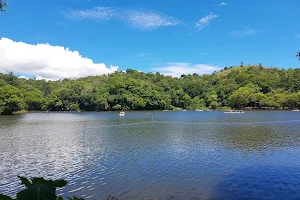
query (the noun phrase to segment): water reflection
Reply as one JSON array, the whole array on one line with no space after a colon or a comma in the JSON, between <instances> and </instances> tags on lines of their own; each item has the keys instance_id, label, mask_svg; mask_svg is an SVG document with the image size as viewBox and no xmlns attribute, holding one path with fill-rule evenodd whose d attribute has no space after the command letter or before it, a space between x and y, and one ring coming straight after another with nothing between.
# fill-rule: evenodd
<instances>
[{"instance_id":1,"label":"water reflection","mask_svg":"<svg viewBox=\"0 0 300 200\"><path fill-rule=\"evenodd\" d=\"M215 194L213 195L213 199L232 200L245 199L249 199L250 196L252 200L253 199L286 199L293 200L300 199L300 168L296 168L279 166L255 166L246 168L235 171L228 175L224 176L222 181L216 186L215 190Z\"/></svg>"},{"instance_id":2,"label":"water reflection","mask_svg":"<svg viewBox=\"0 0 300 200\"><path fill-rule=\"evenodd\" d=\"M152 128L152 115L145 112L128 112L125 117L120 118L118 113L111 112L107 113L38 113L6 118L0 122L0 161L0 192L11 195L16 192L10 188L20 187L16 176L43 176L47 178L65 178L70 183L58 193L70 196L82 196L88 199L104 199L109 193L122 199L201 199L220 198L223 194L227 199L228 192L225 187L232 188L231 184L240 182L237 187L246 192L248 198L260 188L251 183L251 176L256 178L266 173L266 180L260 179L261 182L269 184L278 182L291 183L286 189L294 191L296 180L292 176L298 177L298 171L300 155L299 140L300 121L295 121L291 123L252 123L257 122L285 120L300 120L300 116L283 112L247 113L239 117L235 115L228 116L221 112L157 112L153 113L155 121L162 122L170 121L182 123L155 123ZM237 196L244 197L243 194L235 193ZM250 185L252 187L244 187L244 183ZM281 168L287 169L284 174Z\"/></svg>"}]
</instances>

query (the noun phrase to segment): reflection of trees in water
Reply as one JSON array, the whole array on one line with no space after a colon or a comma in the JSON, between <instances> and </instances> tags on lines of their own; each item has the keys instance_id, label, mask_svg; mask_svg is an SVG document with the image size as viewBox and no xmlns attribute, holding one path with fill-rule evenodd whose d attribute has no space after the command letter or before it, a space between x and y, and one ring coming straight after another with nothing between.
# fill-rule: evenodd
<instances>
[{"instance_id":1,"label":"reflection of trees in water","mask_svg":"<svg viewBox=\"0 0 300 200\"><path fill-rule=\"evenodd\" d=\"M234 149L238 149L250 152L255 151L259 151L272 150L277 149L281 147L290 146L288 147L296 146L299 142L297 139L298 134L293 130L289 130L289 126L282 126L274 124L264 124L260 125L248 125L226 126L221 126L216 130L218 133L214 135L218 138L217 142L222 144L226 148Z\"/></svg>"},{"instance_id":2,"label":"reflection of trees in water","mask_svg":"<svg viewBox=\"0 0 300 200\"><path fill-rule=\"evenodd\" d=\"M299 124L278 124L273 123L269 124L204 124L200 125L196 124L192 125L180 124L166 124L162 125L156 124L154 129L154 133L147 134L147 140L142 143L153 141L151 144L161 141L154 146L164 143L165 147L173 149L175 151L192 149L195 147L208 150L220 147L231 150L236 150L250 152L254 152L271 151L286 147L293 148L299 146L300 141L298 140L299 132ZM151 137L154 141L150 140Z\"/></svg>"},{"instance_id":3,"label":"reflection of trees in water","mask_svg":"<svg viewBox=\"0 0 300 200\"><path fill-rule=\"evenodd\" d=\"M231 174L224 176L222 180L216 187L214 191L216 191L213 195L212 199L232 200L239 199L288 199L290 200L295 199L300 199L300 172L299 168L278 167L264 166L246 168L235 171Z\"/></svg>"}]
</instances>

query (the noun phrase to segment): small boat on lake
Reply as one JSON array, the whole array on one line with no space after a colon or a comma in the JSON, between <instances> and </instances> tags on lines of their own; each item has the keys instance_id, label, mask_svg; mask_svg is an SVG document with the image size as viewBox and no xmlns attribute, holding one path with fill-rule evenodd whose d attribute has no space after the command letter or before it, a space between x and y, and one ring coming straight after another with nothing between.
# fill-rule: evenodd
<instances>
[{"instance_id":1,"label":"small boat on lake","mask_svg":"<svg viewBox=\"0 0 300 200\"><path fill-rule=\"evenodd\" d=\"M234 114L244 114L244 111L240 110L228 110L223 113Z\"/></svg>"},{"instance_id":2,"label":"small boat on lake","mask_svg":"<svg viewBox=\"0 0 300 200\"><path fill-rule=\"evenodd\" d=\"M121 116L125 116L125 112L122 111L118 114Z\"/></svg>"},{"instance_id":3,"label":"small boat on lake","mask_svg":"<svg viewBox=\"0 0 300 200\"><path fill-rule=\"evenodd\" d=\"M181 110L184 111L188 111L185 109Z\"/></svg>"},{"instance_id":4,"label":"small boat on lake","mask_svg":"<svg viewBox=\"0 0 300 200\"><path fill-rule=\"evenodd\" d=\"M195 111L200 112L204 110L198 109Z\"/></svg>"},{"instance_id":5,"label":"small boat on lake","mask_svg":"<svg viewBox=\"0 0 300 200\"><path fill-rule=\"evenodd\" d=\"M299 109L294 109L296 110L291 110L294 112L299 112Z\"/></svg>"}]
</instances>

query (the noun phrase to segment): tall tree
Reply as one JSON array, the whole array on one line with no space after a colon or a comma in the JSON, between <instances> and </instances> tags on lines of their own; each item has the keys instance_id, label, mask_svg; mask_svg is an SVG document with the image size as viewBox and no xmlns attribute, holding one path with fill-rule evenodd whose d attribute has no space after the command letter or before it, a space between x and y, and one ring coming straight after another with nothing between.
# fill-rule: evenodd
<instances>
[{"instance_id":1,"label":"tall tree","mask_svg":"<svg viewBox=\"0 0 300 200\"><path fill-rule=\"evenodd\" d=\"M4 85L6 86L0 87L0 114L4 114L11 115L13 112L21 110L24 106L23 95L21 91L17 88L13 86L9 85Z\"/></svg>"},{"instance_id":2,"label":"tall tree","mask_svg":"<svg viewBox=\"0 0 300 200\"><path fill-rule=\"evenodd\" d=\"M300 50L298 53L297 51L296 57L298 57L300 62Z\"/></svg>"}]
</instances>

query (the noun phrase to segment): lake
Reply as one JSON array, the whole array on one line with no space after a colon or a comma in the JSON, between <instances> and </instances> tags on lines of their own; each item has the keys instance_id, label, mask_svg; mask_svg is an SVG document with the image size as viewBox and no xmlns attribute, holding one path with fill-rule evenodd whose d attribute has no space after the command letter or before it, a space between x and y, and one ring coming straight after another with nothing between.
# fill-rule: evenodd
<instances>
[{"instance_id":1,"label":"lake","mask_svg":"<svg viewBox=\"0 0 300 200\"><path fill-rule=\"evenodd\" d=\"M105 199L108 195L117 196L120 200L139 199L274 199L300 199L300 113L287 111L250 111L243 114L226 114L222 111L202 112L189 111L185 112L127 112L125 117L120 117L117 112L50 113L36 113L14 116L0 116L0 193L13 195L22 188L17 177L19 175L27 177L42 176L48 179L66 179L69 183L65 188L58 190L58 194L65 196L80 196L86 199Z\"/></svg>"}]
</instances>

